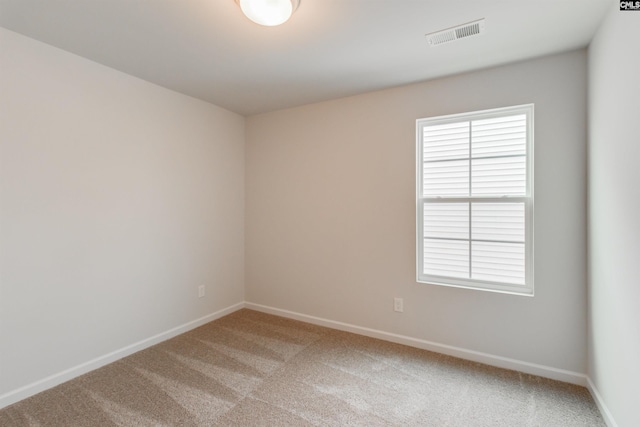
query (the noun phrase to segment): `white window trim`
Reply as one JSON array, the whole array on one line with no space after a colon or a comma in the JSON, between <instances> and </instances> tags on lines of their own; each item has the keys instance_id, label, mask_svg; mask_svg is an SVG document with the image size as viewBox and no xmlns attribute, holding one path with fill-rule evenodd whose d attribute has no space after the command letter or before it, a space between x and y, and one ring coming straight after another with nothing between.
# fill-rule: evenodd
<instances>
[{"instance_id":1,"label":"white window trim","mask_svg":"<svg viewBox=\"0 0 640 427\"><path fill-rule=\"evenodd\" d=\"M533 230L534 222L534 182L533 175L534 143L534 103L516 106L420 119L416 120L416 247L416 282L436 285L528 296L534 296L534 234ZM509 196L499 197L500 201L505 201L524 202L525 206L525 285L515 285L492 282L474 279L462 279L424 275L423 270L424 252L423 211L423 184L423 169L424 165L422 151L423 127L428 126L439 125L464 121L487 119L514 114L525 114L527 118L526 163L526 184L527 192L525 196ZM489 197L447 197L442 201L449 201L454 200L463 202L477 200L490 201Z\"/></svg>"}]
</instances>

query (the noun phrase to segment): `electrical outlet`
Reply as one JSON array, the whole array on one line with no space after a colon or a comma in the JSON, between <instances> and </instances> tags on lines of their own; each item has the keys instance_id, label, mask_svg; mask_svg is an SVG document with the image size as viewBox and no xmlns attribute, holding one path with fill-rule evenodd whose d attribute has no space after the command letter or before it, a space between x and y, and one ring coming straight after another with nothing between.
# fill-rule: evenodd
<instances>
[{"instance_id":1,"label":"electrical outlet","mask_svg":"<svg viewBox=\"0 0 640 427\"><path fill-rule=\"evenodd\" d=\"M202 285L198 287L198 297L200 298L204 297L205 293L205 287L206 286Z\"/></svg>"},{"instance_id":2,"label":"electrical outlet","mask_svg":"<svg viewBox=\"0 0 640 427\"><path fill-rule=\"evenodd\" d=\"M403 312L403 299L401 298L394 298L394 311L397 312Z\"/></svg>"}]
</instances>

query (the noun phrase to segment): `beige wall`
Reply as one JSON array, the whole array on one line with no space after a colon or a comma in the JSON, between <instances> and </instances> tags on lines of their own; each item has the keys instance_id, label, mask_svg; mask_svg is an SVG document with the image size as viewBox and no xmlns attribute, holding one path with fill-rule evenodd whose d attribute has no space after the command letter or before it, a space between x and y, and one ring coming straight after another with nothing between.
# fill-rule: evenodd
<instances>
[{"instance_id":1,"label":"beige wall","mask_svg":"<svg viewBox=\"0 0 640 427\"><path fill-rule=\"evenodd\" d=\"M246 300L252 303L526 362L582 374L586 373L586 114L587 56L582 50L517 64L250 117L246 129ZM418 284L415 280L415 122L417 118L515 105L535 102L535 298ZM393 297L404 297L404 314L393 313Z\"/></svg>"},{"instance_id":2,"label":"beige wall","mask_svg":"<svg viewBox=\"0 0 640 427\"><path fill-rule=\"evenodd\" d=\"M589 256L590 300L589 351L590 359L589 374L611 417L620 427L640 426L640 172L639 164L640 154L640 61L637 42L640 38L640 12L620 12L616 3L603 23L589 49L590 136L589 145Z\"/></svg>"},{"instance_id":3,"label":"beige wall","mask_svg":"<svg viewBox=\"0 0 640 427\"><path fill-rule=\"evenodd\" d=\"M0 28L0 293L0 396L93 359L243 301L244 297L244 117L156 86ZM206 284L207 296L197 299L197 286Z\"/></svg>"}]
</instances>

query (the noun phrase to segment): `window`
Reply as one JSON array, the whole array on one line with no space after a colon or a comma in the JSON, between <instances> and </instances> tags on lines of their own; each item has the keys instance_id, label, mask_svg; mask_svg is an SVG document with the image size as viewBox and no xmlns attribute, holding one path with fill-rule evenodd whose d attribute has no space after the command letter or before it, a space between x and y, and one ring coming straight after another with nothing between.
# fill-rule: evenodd
<instances>
[{"instance_id":1,"label":"window","mask_svg":"<svg viewBox=\"0 0 640 427\"><path fill-rule=\"evenodd\" d=\"M520 106L417 120L417 281L434 284L533 295L533 105Z\"/></svg>"}]
</instances>

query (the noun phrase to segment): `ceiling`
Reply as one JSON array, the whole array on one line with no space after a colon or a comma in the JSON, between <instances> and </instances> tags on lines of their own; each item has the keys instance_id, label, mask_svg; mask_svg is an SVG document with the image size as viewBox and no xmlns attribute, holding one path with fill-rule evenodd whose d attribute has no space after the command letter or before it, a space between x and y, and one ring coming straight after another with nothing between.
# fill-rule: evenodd
<instances>
[{"instance_id":1,"label":"ceiling","mask_svg":"<svg viewBox=\"0 0 640 427\"><path fill-rule=\"evenodd\" d=\"M587 46L612 2L608 0L303 0L291 20L279 27L260 27L244 17L234 0L0 0L0 26L170 89L207 101L244 115L251 115L445 76ZM486 18L486 34L432 47L426 41L425 34L479 19Z\"/></svg>"}]
</instances>

